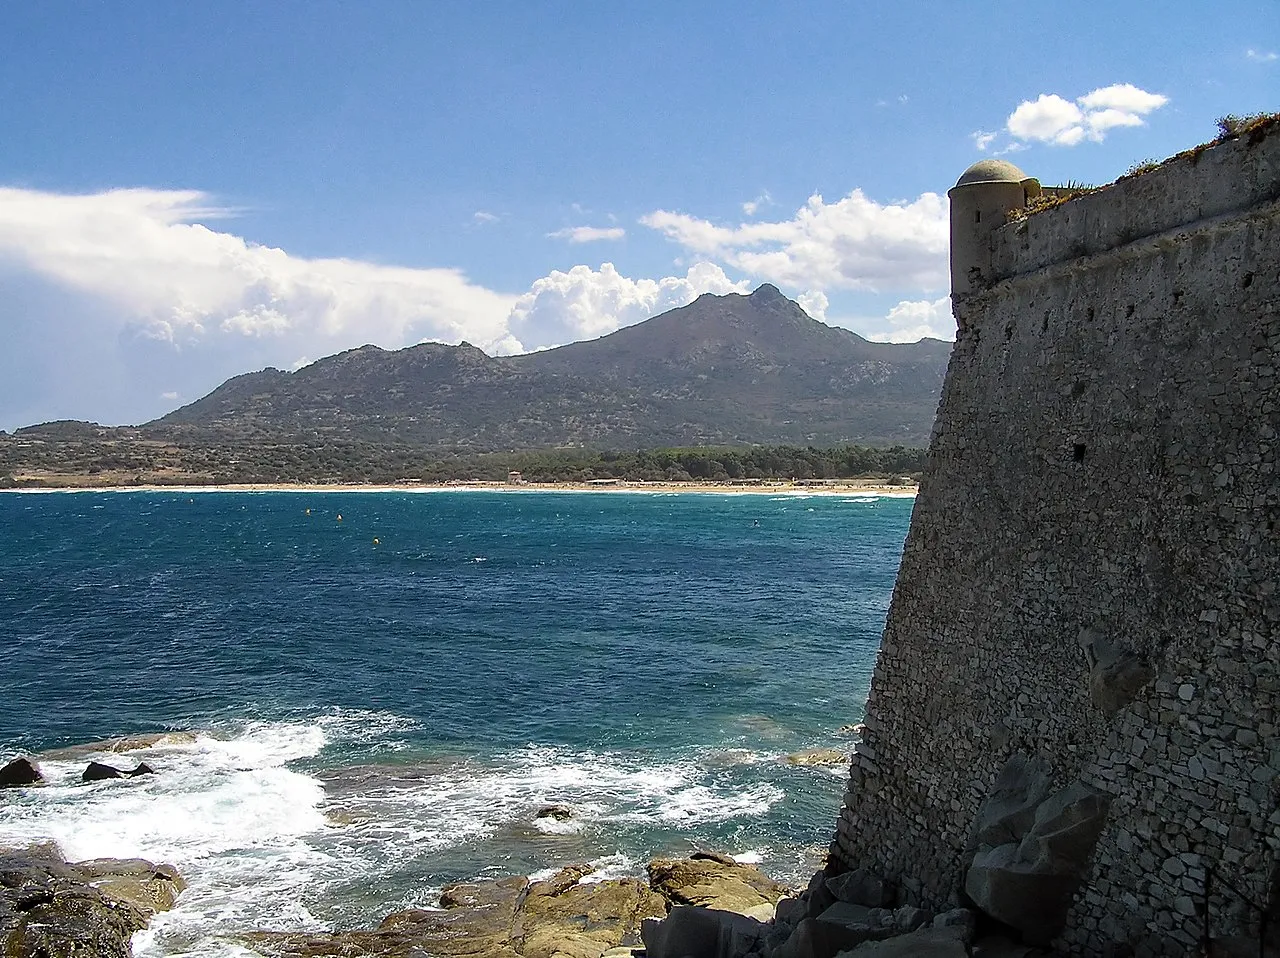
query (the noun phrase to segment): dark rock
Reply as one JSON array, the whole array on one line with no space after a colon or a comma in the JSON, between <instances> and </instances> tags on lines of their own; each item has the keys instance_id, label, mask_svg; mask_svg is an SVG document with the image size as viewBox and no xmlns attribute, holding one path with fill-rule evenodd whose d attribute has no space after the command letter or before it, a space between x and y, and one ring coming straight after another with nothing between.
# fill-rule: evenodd
<instances>
[{"instance_id":1,"label":"dark rock","mask_svg":"<svg viewBox=\"0 0 1280 958\"><path fill-rule=\"evenodd\" d=\"M1020 841L1032 825L1037 807L1048 795L1051 789L1051 781L1048 767L1041 759L1018 753L1010 757L999 774L989 794L980 807L975 819L975 841L980 846L993 846Z\"/></svg>"},{"instance_id":2,"label":"dark rock","mask_svg":"<svg viewBox=\"0 0 1280 958\"><path fill-rule=\"evenodd\" d=\"M938 929L930 928L883 940L868 942L853 949L850 955L859 958L968 958L969 952L962 940L952 928Z\"/></svg>"},{"instance_id":3,"label":"dark rock","mask_svg":"<svg viewBox=\"0 0 1280 958\"><path fill-rule=\"evenodd\" d=\"M641 932L647 958L704 958L732 958L760 950L769 927L764 924L737 913L682 905L673 908L666 918L660 920L647 920L642 923Z\"/></svg>"},{"instance_id":4,"label":"dark rock","mask_svg":"<svg viewBox=\"0 0 1280 958\"><path fill-rule=\"evenodd\" d=\"M140 762L136 768L126 773L129 777L133 777L143 775L155 774L155 769L144 762Z\"/></svg>"},{"instance_id":5,"label":"dark rock","mask_svg":"<svg viewBox=\"0 0 1280 958\"><path fill-rule=\"evenodd\" d=\"M929 912L914 906L907 905L898 909L893 913L894 925L899 933L908 933L916 931L930 922L933 916Z\"/></svg>"},{"instance_id":6,"label":"dark rock","mask_svg":"<svg viewBox=\"0 0 1280 958\"><path fill-rule=\"evenodd\" d=\"M30 786L44 783L45 779L39 768L30 758L20 757L9 762L0 769L0 788Z\"/></svg>"},{"instance_id":7,"label":"dark rock","mask_svg":"<svg viewBox=\"0 0 1280 958\"><path fill-rule=\"evenodd\" d=\"M1098 838L1105 823L1108 805L1107 797L1077 782L1043 801L1036 810L1031 826L1020 843L1007 843L978 852L965 878L965 892L980 910L1019 931L1027 943L1046 946L1063 928L1071 900L1086 872Z\"/></svg>"},{"instance_id":8,"label":"dark rock","mask_svg":"<svg viewBox=\"0 0 1280 958\"><path fill-rule=\"evenodd\" d=\"M1109 638L1095 629L1085 629L1079 634L1078 641L1085 653L1090 669L1089 681L1091 701L1107 715L1112 716L1133 701L1139 691L1155 678L1155 672L1150 663L1123 643Z\"/></svg>"},{"instance_id":9,"label":"dark rock","mask_svg":"<svg viewBox=\"0 0 1280 958\"><path fill-rule=\"evenodd\" d=\"M549 818L559 821L566 821L573 818L573 810L568 806L560 804L552 804L541 809L534 815L535 819L542 819Z\"/></svg>"},{"instance_id":10,"label":"dark rock","mask_svg":"<svg viewBox=\"0 0 1280 958\"><path fill-rule=\"evenodd\" d=\"M873 908L885 907L892 902L892 890L880 877L860 868L825 879L825 887L836 900Z\"/></svg>"},{"instance_id":11,"label":"dark rock","mask_svg":"<svg viewBox=\"0 0 1280 958\"><path fill-rule=\"evenodd\" d=\"M772 958L832 958L841 952L848 951L863 943L889 937L895 933L891 920L885 921L889 913L869 917L864 921L857 921L851 913L829 911L819 918L806 918L800 922L788 940L774 951ZM859 908L846 903L838 903L831 908Z\"/></svg>"},{"instance_id":12,"label":"dark rock","mask_svg":"<svg viewBox=\"0 0 1280 958\"><path fill-rule=\"evenodd\" d=\"M736 859L727 854L709 850L700 850L692 853L689 858L696 861L710 861L728 865L737 865Z\"/></svg>"},{"instance_id":13,"label":"dark rock","mask_svg":"<svg viewBox=\"0 0 1280 958\"><path fill-rule=\"evenodd\" d=\"M977 917L974 912L966 908L956 908L940 914L933 919L932 927L941 928L958 929L962 939L967 943L972 942L976 929Z\"/></svg>"},{"instance_id":14,"label":"dark rock","mask_svg":"<svg viewBox=\"0 0 1280 958\"><path fill-rule=\"evenodd\" d=\"M81 777L83 782L92 782L127 777L125 772L105 764L93 761L85 769Z\"/></svg>"},{"instance_id":15,"label":"dark rock","mask_svg":"<svg viewBox=\"0 0 1280 958\"><path fill-rule=\"evenodd\" d=\"M110 859L86 863L86 869L66 863L55 846L45 845L22 849L0 849L0 943L4 954L26 958L129 958L131 935L145 926L152 912L168 905L144 908L95 885L104 882L103 876L114 875L123 880L141 883L140 874L156 870L150 863L130 861L112 863ZM161 883L172 888L173 884L166 878Z\"/></svg>"}]
</instances>

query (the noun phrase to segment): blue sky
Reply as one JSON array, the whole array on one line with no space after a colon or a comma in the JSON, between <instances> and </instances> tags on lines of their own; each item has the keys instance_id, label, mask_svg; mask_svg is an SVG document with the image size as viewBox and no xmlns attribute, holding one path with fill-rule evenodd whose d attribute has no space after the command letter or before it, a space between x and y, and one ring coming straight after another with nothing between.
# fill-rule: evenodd
<instances>
[{"instance_id":1,"label":"blue sky","mask_svg":"<svg viewBox=\"0 0 1280 958\"><path fill-rule=\"evenodd\" d=\"M271 364L286 369L368 341L391 349L427 339L473 342L490 352L521 352L606 333L709 292L730 292L772 281L821 319L879 339L952 334L946 297L945 192L965 166L985 155L1004 155L1044 182L1107 182L1145 158L1162 158L1214 136L1216 116L1280 109L1280 2L1148 3L707 3L221 2L0 4L0 429L64 416L112 423L144 421L197 398L230 375Z\"/></svg>"}]
</instances>

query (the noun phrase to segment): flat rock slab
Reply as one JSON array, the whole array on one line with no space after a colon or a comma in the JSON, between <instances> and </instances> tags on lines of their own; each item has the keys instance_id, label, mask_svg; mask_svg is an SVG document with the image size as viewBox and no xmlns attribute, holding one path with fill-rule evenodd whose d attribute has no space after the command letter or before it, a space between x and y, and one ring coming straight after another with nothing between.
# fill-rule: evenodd
<instances>
[{"instance_id":1,"label":"flat rock slab","mask_svg":"<svg viewBox=\"0 0 1280 958\"><path fill-rule=\"evenodd\" d=\"M782 898L792 893L790 889L774 881L753 866L723 860L725 856L702 856L692 859L655 859L648 864L649 885L673 905L693 905L717 910L756 915L762 914L762 905L774 906Z\"/></svg>"},{"instance_id":2,"label":"flat rock slab","mask_svg":"<svg viewBox=\"0 0 1280 958\"><path fill-rule=\"evenodd\" d=\"M840 955L851 958L968 958L968 951L961 937L952 928L925 929L879 941L868 942Z\"/></svg>"}]
</instances>

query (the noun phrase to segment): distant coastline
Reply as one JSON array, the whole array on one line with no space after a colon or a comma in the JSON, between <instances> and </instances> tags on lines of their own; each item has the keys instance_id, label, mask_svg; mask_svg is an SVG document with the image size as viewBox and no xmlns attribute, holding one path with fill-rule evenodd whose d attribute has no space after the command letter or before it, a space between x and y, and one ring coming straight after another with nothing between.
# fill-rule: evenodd
<instances>
[{"instance_id":1,"label":"distant coastline","mask_svg":"<svg viewBox=\"0 0 1280 958\"><path fill-rule=\"evenodd\" d=\"M598 482L509 483L494 481L470 481L446 483L351 484L263 483L170 485L166 484L73 484L28 486L0 489L0 493L137 492L209 493L214 492L393 493L433 493L466 491L516 493L547 493L678 494L683 493L737 495L873 495L879 497L915 498L917 491L916 485L892 485L881 482L851 480L742 483L714 482L652 482L619 480Z\"/></svg>"}]
</instances>

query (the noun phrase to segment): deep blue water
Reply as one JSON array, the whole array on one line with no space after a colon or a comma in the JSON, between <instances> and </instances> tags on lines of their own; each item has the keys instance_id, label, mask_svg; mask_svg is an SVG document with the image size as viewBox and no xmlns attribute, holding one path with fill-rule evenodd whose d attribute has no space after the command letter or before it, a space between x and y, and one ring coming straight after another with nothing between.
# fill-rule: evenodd
<instances>
[{"instance_id":1,"label":"deep blue water","mask_svg":"<svg viewBox=\"0 0 1280 958\"><path fill-rule=\"evenodd\" d=\"M201 738L136 753L161 771L153 780L74 786L82 756L44 760L56 787L0 797L0 841L49 835L76 857L138 854L175 860L196 880L181 906L140 951L176 955L240 926L349 925L425 900L446 881L482 873L534 871L575 860L596 860L607 874L638 870L649 856L706 845L758 856L773 871L799 877L829 841L845 770L792 767L781 756L809 746L849 748L836 730L860 718L911 510L911 499L821 496L498 493L140 493L0 494L0 759L130 733L172 729L200 731ZM576 818L562 827L533 819L538 806L555 801L572 805ZM266 890L297 905L291 910L261 904Z\"/></svg>"}]
</instances>

